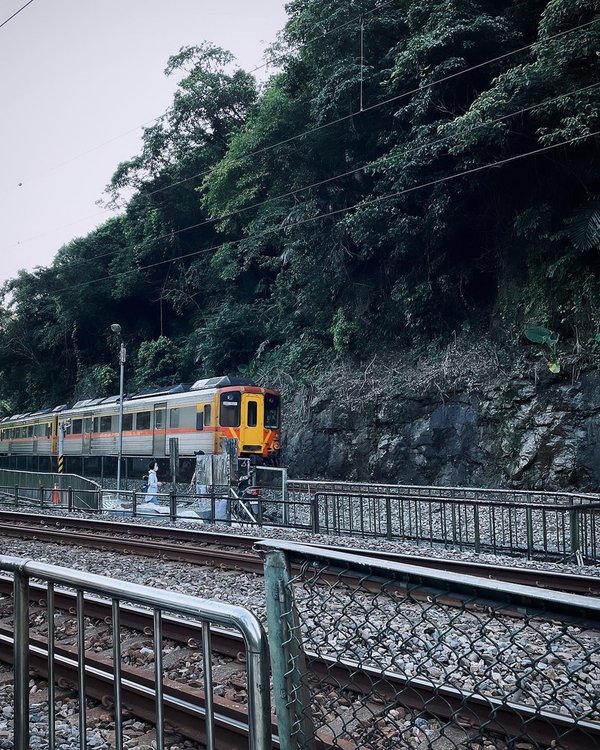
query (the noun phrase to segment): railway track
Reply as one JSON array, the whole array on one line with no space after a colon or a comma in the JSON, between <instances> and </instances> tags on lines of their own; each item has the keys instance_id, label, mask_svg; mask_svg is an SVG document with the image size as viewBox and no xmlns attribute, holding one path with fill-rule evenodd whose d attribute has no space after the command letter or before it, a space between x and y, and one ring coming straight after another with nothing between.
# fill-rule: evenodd
<instances>
[{"instance_id":1,"label":"railway track","mask_svg":"<svg viewBox=\"0 0 600 750\"><path fill-rule=\"evenodd\" d=\"M252 548L262 537L179 529L161 526L133 524L100 520L49 516L43 517L28 514L0 511L0 535L64 544L90 547L101 550L155 557L197 565L205 565L262 575L263 562ZM482 563L394 553L378 550L356 549L328 545L327 549L403 564L416 565L455 573L581 595L600 596L600 576L582 575L517 567L499 566ZM323 548L325 545L313 544L308 546Z\"/></svg>"},{"instance_id":2,"label":"railway track","mask_svg":"<svg viewBox=\"0 0 600 750\"><path fill-rule=\"evenodd\" d=\"M426 679L407 678L392 671L382 671L352 662L342 662L307 652L307 662L314 684L325 683L335 690L341 688L368 696L376 683L379 700L398 703L410 710L458 723L475 725L478 720L491 732L516 735L524 724L528 727L528 739L540 746L551 746L557 736L561 736L567 748L584 748L593 742L600 746L600 724L588 721L573 722L569 717L519 704L508 705L492 698L463 693L453 688L437 685ZM205 694L202 690L168 679L163 683L164 722L184 737L202 743L206 741L204 717ZM218 748L246 748L248 739L248 716L244 704L213 695ZM154 677L152 673L129 666L121 669L123 704L138 718L152 722L156 714ZM100 655L86 653L86 694L107 705L111 703L113 680L111 660ZM203 641L201 624L163 615L162 636L185 646L195 646ZM65 684L76 686L78 682L77 645L63 645L54 643L56 663L55 675ZM212 652L238 661L244 646L241 636L221 628L211 627ZM122 606L120 618L122 627L144 633L152 629L153 613L138 607ZM40 676L47 677L48 661L48 640L36 634L30 638L30 665ZM88 594L84 601L84 615L103 624L110 620L111 602ZM361 746L340 738L323 734L317 737L317 749L353 750ZM69 590L54 589L54 611L72 612L76 604L76 595ZM12 663L13 645L10 627L0 621L0 660ZM30 601L41 607L46 605L47 588L38 584L30 584ZM12 580L0 576L0 594L11 595ZM273 748L278 748L276 721L273 717L271 731ZM379 706L370 704L375 715Z\"/></svg>"}]
</instances>

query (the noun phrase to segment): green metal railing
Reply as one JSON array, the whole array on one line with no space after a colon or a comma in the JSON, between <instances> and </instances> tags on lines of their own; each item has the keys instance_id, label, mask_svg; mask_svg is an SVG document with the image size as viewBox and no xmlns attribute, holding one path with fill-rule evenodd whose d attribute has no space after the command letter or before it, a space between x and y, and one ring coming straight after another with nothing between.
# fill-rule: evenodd
<instances>
[{"instance_id":1,"label":"green metal railing","mask_svg":"<svg viewBox=\"0 0 600 750\"><path fill-rule=\"evenodd\" d=\"M41 508L53 506L61 506L68 509L98 510L101 489L99 484L80 476L71 474L29 472L17 470L0 469L0 493L16 507L26 504Z\"/></svg>"},{"instance_id":2,"label":"green metal railing","mask_svg":"<svg viewBox=\"0 0 600 750\"><path fill-rule=\"evenodd\" d=\"M557 560L596 563L600 556L600 503L515 503L504 501L371 494L341 494L333 492L317 492L310 499L310 522L313 533L347 535L408 541L412 543L446 547L473 552L524 556L530 559Z\"/></svg>"}]
</instances>

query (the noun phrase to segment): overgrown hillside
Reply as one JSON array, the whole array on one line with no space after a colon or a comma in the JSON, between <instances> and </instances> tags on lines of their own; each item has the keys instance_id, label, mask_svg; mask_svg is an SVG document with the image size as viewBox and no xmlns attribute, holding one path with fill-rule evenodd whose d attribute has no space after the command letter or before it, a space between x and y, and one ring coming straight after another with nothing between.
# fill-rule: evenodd
<instances>
[{"instance_id":1,"label":"overgrown hillside","mask_svg":"<svg viewBox=\"0 0 600 750\"><path fill-rule=\"evenodd\" d=\"M217 374L244 373L295 393L327 383L333 371L369 372L369 362L422 362L412 371L416 381L426 376L444 350L456 340L506 353L525 345L524 328L543 325L559 337L559 354L593 366L600 340L600 183L598 166L600 119L600 24L596 0L293 0L287 5L289 20L269 58L277 58L276 71L264 87L236 66L229 53L206 43L179 51L168 62L166 73L180 79L172 107L158 123L145 130L142 153L117 166L105 200L123 207L123 214L92 233L58 249L53 266L21 275L5 286L0 325L0 399L7 414L118 390L116 343L110 336L110 323L120 322L128 345L127 390Z\"/></svg>"}]
</instances>

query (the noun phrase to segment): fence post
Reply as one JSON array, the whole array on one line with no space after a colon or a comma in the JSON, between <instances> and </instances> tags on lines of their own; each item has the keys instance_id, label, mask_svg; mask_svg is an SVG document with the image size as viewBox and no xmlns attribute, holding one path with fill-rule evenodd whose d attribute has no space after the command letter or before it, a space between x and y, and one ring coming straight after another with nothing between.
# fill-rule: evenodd
<instances>
[{"instance_id":1,"label":"fence post","mask_svg":"<svg viewBox=\"0 0 600 750\"><path fill-rule=\"evenodd\" d=\"M385 499L386 511L386 538L391 541L393 537L392 526L392 520L391 516L392 512L391 505L391 499L388 495Z\"/></svg>"},{"instance_id":2,"label":"fence post","mask_svg":"<svg viewBox=\"0 0 600 750\"><path fill-rule=\"evenodd\" d=\"M15 484L14 491L14 503L15 507L18 507L19 501L19 487Z\"/></svg>"},{"instance_id":3,"label":"fence post","mask_svg":"<svg viewBox=\"0 0 600 750\"><path fill-rule=\"evenodd\" d=\"M288 480L287 469L282 469L282 492L283 510L282 508L283 523L285 526L289 526L289 493Z\"/></svg>"},{"instance_id":4,"label":"fence post","mask_svg":"<svg viewBox=\"0 0 600 750\"><path fill-rule=\"evenodd\" d=\"M29 618L28 614L29 602L29 584L27 576L22 571L15 571L14 576L14 726L15 750L28 750L29 746Z\"/></svg>"},{"instance_id":5,"label":"fence post","mask_svg":"<svg viewBox=\"0 0 600 750\"><path fill-rule=\"evenodd\" d=\"M299 748L306 750L314 750L314 730L308 686L304 679L307 673L304 652L298 640L301 636L290 584L290 572L288 562L284 553L278 550L265 552L265 585L269 648L273 681L273 693L278 726L279 740L281 750L295 750Z\"/></svg>"},{"instance_id":6,"label":"fence post","mask_svg":"<svg viewBox=\"0 0 600 750\"><path fill-rule=\"evenodd\" d=\"M73 509L74 505L74 496L73 489L72 487L68 487L67 492L67 504L68 510L70 513Z\"/></svg>"},{"instance_id":7,"label":"fence post","mask_svg":"<svg viewBox=\"0 0 600 750\"><path fill-rule=\"evenodd\" d=\"M175 521L177 517L177 509L176 494L174 490L171 490L169 494L169 508L170 520Z\"/></svg>"},{"instance_id":8,"label":"fence post","mask_svg":"<svg viewBox=\"0 0 600 750\"><path fill-rule=\"evenodd\" d=\"M532 510L530 506L525 507L526 515L526 527L527 549L527 558L532 560L534 549L534 540L533 527Z\"/></svg>"},{"instance_id":9,"label":"fence post","mask_svg":"<svg viewBox=\"0 0 600 750\"><path fill-rule=\"evenodd\" d=\"M570 529L570 536L571 556L577 563L581 559L579 525L579 515L577 506L575 506L572 498L571 497L569 509Z\"/></svg>"},{"instance_id":10,"label":"fence post","mask_svg":"<svg viewBox=\"0 0 600 750\"><path fill-rule=\"evenodd\" d=\"M314 534L319 533L320 529L319 524L319 512L318 493L315 492L310 499L311 503L311 529Z\"/></svg>"},{"instance_id":11,"label":"fence post","mask_svg":"<svg viewBox=\"0 0 600 750\"><path fill-rule=\"evenodd\" d=\"M479 506L477 502L475 502L473 507L474 509L474 551L479 554L481 550L480 527L480 521Z\"/></svg>"}]
</instances>

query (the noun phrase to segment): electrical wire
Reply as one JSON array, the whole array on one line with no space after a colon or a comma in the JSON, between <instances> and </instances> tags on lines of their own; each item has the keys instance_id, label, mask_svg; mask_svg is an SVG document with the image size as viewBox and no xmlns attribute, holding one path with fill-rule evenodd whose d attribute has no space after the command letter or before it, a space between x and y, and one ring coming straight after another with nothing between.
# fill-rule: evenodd
<instances>
[{"instance_id":1,"label":"electrical wire","mask_svg":"<svg viewBox=\"0 0 600 750\"><path fill-rule=\"evenodd\" d=\"M32 181L59 169L124 137L142 128L166 118L173 109L169 108L165 112L111 138L78 154L31 178L27 181ZM397 1L395 0L386 0L388 1L369 10L363 12L361 16L356 16L340 25L327 30L301 44L291 46L290 50L298 51L321 39L378 11ZM270 59L261 64L254 67L247 71L249 75L285 58L289 55L289 50L280 55ZM29 0L28 5L34 0Z\"/></svg>"},{"instance_id":2,"label":"electrical wire","mask_svg":"<svg viewBox=\"0 0 600 750\"><path fill-rule=\"evenodd\" d=\"M525 51L540 43L556 39L585 28L597 22L599 18L579 25L524 46L448 75L399 94L372 105L354 111L349 114L307 130L295 135L230 160L232 165L268 152L282 145L286 145L306 136L310 135L386 105L423 91L467 73L511 56ZM208 169L152 191L144 192L144 196L151 196L188 182L208 175L213 169Z\"/></svg>"},{"instance_id":3,"label":"electrical wire","mask_svg":"<svg viewBox=\"0 0 600 750\"><path fill-rule=\"evenodd\" d=\"M0 29L4 26L22 11L34 1L35 0L30 0L4 21L0 24Z\"/></svg>"},{"instance_id":4,"label":"electrical wire","mask_svg":"<svg viewBox=\"0 0 600 750\"><path fill-rule=\"evenodd\" d=\"M366 172L369 168L374 166L378 168L396 160L396 156L385 156L379 158L374 162L356 168L263 200L217 217L210 218L188 226L172 230L167 233L152 238L147 242L156 242L169 239L184 232L221 222L276 201L297 195L307 190L313 189L361 172ZM526 113L552 103L560 99L573 96L599 87L599 82L554 96L532 105L490 120L481 121L465 129L460 135L464 135ZM451 133L435 140L427 142L406 150L403 155L407 156L416 153L428 148L432 148L457 136ZM94 256L92 260L99 260L116 255L115 250L111 252Z\"/></svg>"},{"instance_id":5,"label":"electrical wire","mask_svg":"<svg viewBox=\"0 0 600 750\"><path fill-rule=\"evenodd\" d=\"M349 114L307 130L303 132L235 158L231 160L230 165L239 163L246 159L266 153L282 145L286 145L299 139L347 120L435 86L490 64L527 50L538 44L556 39L583 29L597 22L599 19L592 20L571 28L543 38L512 51L503 54L422 85L369 106L355 111ZM208 175L212 170L211 168L185 178L170 183L154 190L143 193L144 197L149 197L166 191L191 181ZM388 0L388 2L368 12L373 12L390 4L396 0ZM3 250L11 249L22 244L18 243L3 248ZM341 25L325 33L330 33L346 25ZM198 224L189 228L194 228L203 224ZM360 15L353 20L360 19Z\"/></svg>"},{"instance_id":6,"label":"electrical wire","mask_svg":"<svg viewBox=\"0 0 600 750\"><path fill-rule=\"evenodd\" d=\"M512 162L549 151L600 135L600 129L590 133L565 140L558 143L536 149L487 164L472 168L450 175L360 202L351 206L330 211L326 213L300 220L284 226L273 227L247 236L240 240L229 241L207 248L137 267L136 272L142 271L205 254L212 253L229 245L235 245L282 231L288 232L296 227L320 220L347 213L353 210L365 208L377 203L406 195L421 189L438 185L456 179L474 174L490 168L499 167ZM127 270L78 284L53 290L54 294L69 291L112 279L131 271Z\"/></svg>"}]
</instances>

